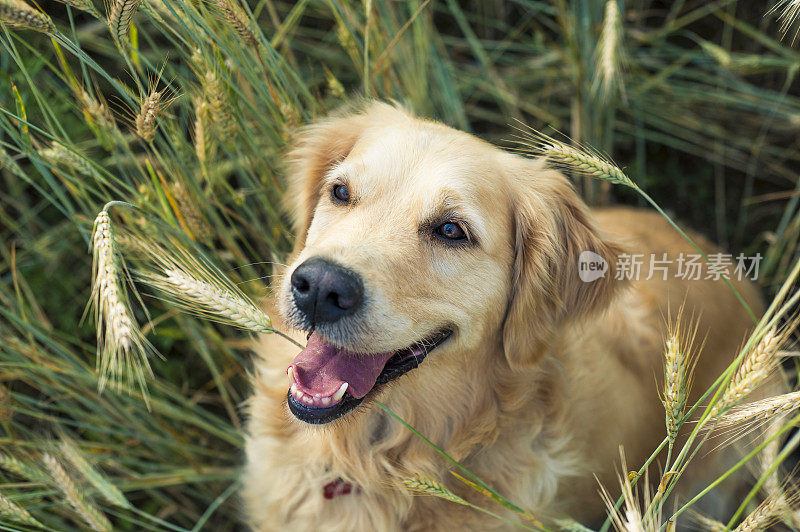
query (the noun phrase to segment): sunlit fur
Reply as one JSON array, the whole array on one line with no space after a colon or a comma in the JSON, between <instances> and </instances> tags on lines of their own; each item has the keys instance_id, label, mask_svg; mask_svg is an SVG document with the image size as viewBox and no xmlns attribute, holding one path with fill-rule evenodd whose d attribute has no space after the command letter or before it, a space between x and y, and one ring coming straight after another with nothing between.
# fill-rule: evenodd
<instances>
[{"instance_id":1,"label":"sunlit fur","mask_svg":"<svg viewBox=\"0 0 800 532\"><path fill-rule=\"evenodd\" d=\"M590 212L563 175L541 162L510 154L472 136L384 104L371 104L358 111L323 120L300 132L289 158L287 199L294 214L297 245L286 269L275 281L274 309L291 323L300 324L289 293L288 276L302 261L315 256L327 257L357 272L365 282L366 308L338 325L317 329L324 337L359 353L403 348L447 325L456 333L417 369L385 386L375 397L515 503L543 518L565 515L591 522L604 514L597 481L615 487L620 444L624 444L629 464L641 464L664 437L664 413L658 397L666 314L686 303L685 313L701 316L698 337L706 340L694 380L694 394L705 389L734 356L751 322L723 282L651 279L626 284L613 279L616 255L626 248L641 253L690 253L694 252L659 215L631 209L612 209ZM285 370L299 349L276 335L260 339L251 399L243 499L250 524L257 530L331 531L504 529L508 524L444 500L410 494L401 481L416 474L438 480L463 497L502 513L502 508L465 488L447 472L454 468L426 444L367 400L363 406L331 425L306 426L289 414L285 398L289 383ZM451 209L470 222L476 244L452 248L431 238L423 223ZM579 280L577 258L586 249L606 257L613 269L602 279L586 284ZM354 483L360 492L325 500L322 487L339 477ZM337 177L346 180L355 203L343 206L330 201L330 185ZM734 283L758 313L759 296L751 284ZM714 469L714 456L702 459L705 470ZM711 245L694 235L707 250Z\"/></svg>"}]
</instances>

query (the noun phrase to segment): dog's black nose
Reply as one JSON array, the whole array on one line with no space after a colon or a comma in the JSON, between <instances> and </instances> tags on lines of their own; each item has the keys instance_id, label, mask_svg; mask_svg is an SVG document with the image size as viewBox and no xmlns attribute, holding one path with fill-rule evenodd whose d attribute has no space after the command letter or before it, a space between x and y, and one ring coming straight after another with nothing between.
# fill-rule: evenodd
<instances>
[{"instance_id":1,"label":"dog's black nose","mask_svg":"<svg viewBox=\"0 0 800 532\"><path fill-rule=\"evenodd\" d=\"M294 270L291 277L292 293L296 305L314 325L318 323L333 322L344 316L354 313L360 306L363 295L363 284L359 276L353 272L339 265L324 259L317 257L304 262Z\"/></svg>"}]
</instances>

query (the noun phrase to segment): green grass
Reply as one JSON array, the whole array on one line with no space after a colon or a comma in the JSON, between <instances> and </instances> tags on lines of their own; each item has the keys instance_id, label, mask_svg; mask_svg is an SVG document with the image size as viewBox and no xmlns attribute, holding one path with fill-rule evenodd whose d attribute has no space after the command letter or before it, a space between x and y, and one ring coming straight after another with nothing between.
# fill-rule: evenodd
<instances>
[{"instance_id":1,"label":"green grass","mask_svg":"<svg viewBox=\"0 0 800 532\"><path fill-rule=\"evenodd\" d=\"M273 263L284 261L293 240L282 209L282 154L293 130L360 96L399 101L417 112L511 147L516 120L549 134L556 130L614 157L644 196L574 172L575 182L590 205L654 202L674 217L737 252L764 254L760 280L766 295L777 295L800 258L800 152L796 148L800 101L796 85L800 54L765 7L729 0L672 3L666 8L647 2L622 2L617 34L604 32L605 2L472 1L251 1L234 11L243 25L237 33L216 2L142 0L126 39L115 42L105 20L55 2L43 3L58 29L53 36L0 24L0 388L0 449L25 467L0 467L0 493L50 529L81 530L87 523L44 467L43 455L57 456L90 505L121 530L232 530L239 510L234 496L242 457L242 403L248 395L249 352L246 333L186 315L143 289L142 297L154 320L145 333L165 359L151 358L154 376L148 379L149 409L138 388L99 390L93 320L82 318L90 296L92 220L108 201L122 199L138 209L113 209L116 224L140 232L172 232L195 244L255 301L264 297ZM177 99L156 114L153 141L138 137L135 124L142 100L155 89ZM94 470L123 493L130 506L110 497L66 458L57 442L68 437ZM0 528L27 531L28 527L0 513ZM675 463L681 468L694 454L676 449ZM598 61L611 42L615 61ZM133 301L140 324L146 321L140 305ZM693 440L705 437L692 427Z\"/></svg>"}]
</instances>

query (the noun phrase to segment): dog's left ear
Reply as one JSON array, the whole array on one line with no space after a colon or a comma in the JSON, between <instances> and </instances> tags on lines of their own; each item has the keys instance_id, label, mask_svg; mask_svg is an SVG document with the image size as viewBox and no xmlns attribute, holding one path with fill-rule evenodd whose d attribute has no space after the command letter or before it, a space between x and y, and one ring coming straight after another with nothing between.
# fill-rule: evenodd
<instances>
[{"instance_id":1,"label":"dog's left ear","mask_svg":"<svg viewBox=\"0 0 800 532\"><path fill-rule=\"evenodd\" d=\"M617 245L608 241L601 236L585 203L580 199L567 179L558 171L546 167L544 160L532 160L510 155L514 159L510 165L510 180L515 224L514 257L511 294L503 331L504 351L509 364L513 369L520 369L535 363L559 329L571 322L606 308L625 283L614 279L617 257L622 251ZM583 281L580 268L589 269L580 254L588 251L596 255L585 254L594 265L591 272L584 271ZM591 275L604 268L603 276Z\"/></svg>"}]
</instances>

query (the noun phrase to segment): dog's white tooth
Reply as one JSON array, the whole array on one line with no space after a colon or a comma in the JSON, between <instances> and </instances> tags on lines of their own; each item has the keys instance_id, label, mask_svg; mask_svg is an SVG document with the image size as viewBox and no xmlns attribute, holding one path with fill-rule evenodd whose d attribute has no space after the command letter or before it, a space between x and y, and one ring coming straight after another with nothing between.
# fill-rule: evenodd
<instances>
[{"instance_id":1,"label":"dog's white tooth","mask_svg":"<svg viewBox=\"0 0 800 532\"><path fill-rule=\"evenodd\" d=\"M348 383L344 382L337 391L332 397L333 402L337 402L341 400L348 387Z\"/></svg>"},{"instance_id":2,"label":"dog's white tooth","mask_svg":"<svg viewBox=\"0 0 800 532\"><path fill-rule=\"evenodd\" d=\"M310 405L312 405L314 401L313 400L312 398L308 396L304 396L302 400L306 403Z\"/></svg>"},{"instance_id":3,"label":"dog's white tooth","mask_svg":"<svg viewBox=\"0 0 800 532\"><path fill-rule=\"evenodd\" d=\"M327 405L330 403L331 399L330 397L323 397L321 400L321 401L323 405Z\"/></svg>"},{"instance_id":4,"label":"dog's white tooth","mask_svg":"<svg viewBox=\"0 0 800 532\"><path fill-rule=\"evenodd\" d=\"M291 394L294 395L296 394L297 390L297 384L294 382L292 382L290 389Z\"/></svg>"}]
</instances>

